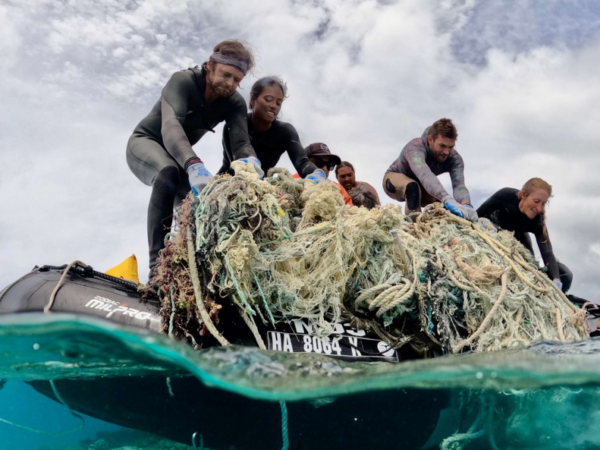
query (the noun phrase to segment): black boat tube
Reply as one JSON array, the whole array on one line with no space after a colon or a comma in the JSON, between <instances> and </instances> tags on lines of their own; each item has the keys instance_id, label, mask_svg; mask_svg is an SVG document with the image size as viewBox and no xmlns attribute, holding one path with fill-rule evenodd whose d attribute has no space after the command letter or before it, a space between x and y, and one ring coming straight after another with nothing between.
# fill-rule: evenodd
<instances>
[{"instance_id":1,"label":"black boat tube","mask_svg":"<svg viewBox=\"0 0 600 450\"><path fill-rule=\"evenodd\" d=\"M137 290L137 284L78 266L69 270L63 283L59 286L59 282L67 266L44 266L36 269L3 290L0 296L0 314L9 314L31 312L42 312L49 303L52 294L57 286L59 287L51 307L50 311L77 314L105 319L123 325L146 329L159 333L162 328L161 318L159 314L160 304L158 298L143 300Z\"/></svg>"}]
</instances>

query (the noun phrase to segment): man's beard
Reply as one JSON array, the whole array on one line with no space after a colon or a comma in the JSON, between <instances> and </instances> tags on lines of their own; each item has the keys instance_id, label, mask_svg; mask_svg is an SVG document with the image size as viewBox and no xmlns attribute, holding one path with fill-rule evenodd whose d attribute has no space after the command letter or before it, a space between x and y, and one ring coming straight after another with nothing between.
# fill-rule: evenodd
<instances>
[{"instance_id":1,"label":"man's beard","mask_svg":"<svg viewBox=\"0 0 600 450\"><path fill-rule=\"evenodd\" d=\"M216 85L213 84L212 90L219 96L222 97L226 97L232 94L233 93L231 89L226 86L220 84Z\"/></svg>"}]
</instances>

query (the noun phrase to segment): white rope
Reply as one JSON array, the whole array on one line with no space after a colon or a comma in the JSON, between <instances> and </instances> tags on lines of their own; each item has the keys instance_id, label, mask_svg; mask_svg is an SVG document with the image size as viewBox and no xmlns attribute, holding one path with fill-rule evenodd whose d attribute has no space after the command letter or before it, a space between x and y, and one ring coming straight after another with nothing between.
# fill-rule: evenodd
<instances>
[{"instance_id":1,"label":"white rope","mask_svg":"<svg viewBox=\"0 0 600 450\"><path fill-rule=\"evenodd\" d=\"M193 279L197 279L195 254L201 259L207 277L205 289L219 300L233 298L243 312L242 317L262 349L264 344L256 325L255 314L264 321L303 319L308 321L317 335L329 335L340 318L358 318L371 329L377 329L390 345L407 338L424 348L440 347L443 352L460 351L468 346L477 351L487 351L510 347L522 347L543 339L573 341L587 337L582 312L572 306L542 273L530 263L531 255L510 233L483 229L478 225L452 215L439 205L431 205L412 222L406 219L398 205L387 205L369 210L344 206L337 187L326 183L317 185L293 180L282 172L280 178L261 181L238 164L235 177L220 178L207 188L194 205L195 248L191 248L191 233L188 239L188 257ZM194 281L197 308L211 334L217 336L207 319L199 281Z\"/></svg>"},{"instance_id":2,"label":"white rope","mask_svg":"<svg viewBox=\"0 0 600 450\"><path fill-rule=\"evenodd\" d=\"M221 345L226 346L231 345L227 339L217 330L205 307L202 297L202 293L199 281L198 272L195 259L195 254L193 246L192 235L191 231L188 227L187 234L187 239L188 261L194 289L196 304L205 325L211 334Z\"/></svg>"},{"instance_id":3,"label":"white rope","mask_svg":"<svg viewBox=\"0 0 600 450\"><path fill-rule=\"evenodd\" d=\"M44 313L50 313L51 309L53 305L57 294L59 290L62 286L65 280L67 275L73 266L78 265L85 268L89 266L86 264L78 260L75 260L68 265L64 270L62 275L50 296L48 303L44 306Z\"/></svg>"}]
</instances>

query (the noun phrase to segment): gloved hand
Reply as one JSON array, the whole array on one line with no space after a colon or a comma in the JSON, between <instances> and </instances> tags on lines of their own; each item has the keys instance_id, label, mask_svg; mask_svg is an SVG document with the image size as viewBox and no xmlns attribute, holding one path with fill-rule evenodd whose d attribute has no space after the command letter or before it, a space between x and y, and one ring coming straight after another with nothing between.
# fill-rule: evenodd
<instances>
[{"instance_id":1,"label":"gloved hand","mask_svg":"<svg viewBox=\"0 0 600 450\"><path fill-rule=\"evenodd\" d=\"M487 231L497 231L497 229L493 223L488 219L487 218L483 218L479 220L479 225L480 223L481 228Z\"/></svg>"},{"instance_id":2,"label":"gloved hand","mask_svg":"<svg viewBox=\"0 0 600 450\"><path fill-rule=\"evenodd\" d=\"M459 217L464 218L470 221L475 222L477 221L478 217L476 212L471 205L461 205L449 195L448 195L441 199L446 209Z\"/></svg>"},{"instance_id":3,"label":"gloved hand","mask_svg":"<svg viewBox=\"0 0 600 450\"><path fill-rule=\"evenodd\" d=\"M208 171L202 162L198 162L190 165L186 170L188 174L190 186L194 194L198 195L202 190L213 178L212 174Z\"/></svg>"},{"instance_id":4,"label":"gloved hand","mask_svg":"<svg viewBox=\"0 0 600 450\"><path fill-rule=\"evenodd\" d=\"M476 211L471 204L464 204L464 205L460 205L464 207L464 217L468 220L472 222L476 223L478 219L478 215Z\"/></svg>"},{"instance_id":5,"label":"gloved hand","mask_svg":"<svg viewBox=\"0 0 600 450\"><path fill-rule=\"evenodd\" d=\"M553 281L556 286L562 291L563 284L562 283L560 280L561 279L554 279Z\"/></svg>"},{"instance_id":6,"label":"gloved hand","mask_svg":"<svg viewBox=\"0 0 600 450\"><path fill-rule=\"evenodd\" d=\"M321 182L329 181L325 172L321 169L316 169L316 170L307 176L306 175L306 179L311 180L318 184Z\"/></svg>"},{"instance_id":7,"label":"gloved hand","mask_svg":"<svg viewBox=\"0 0 600 450\"><path fill-rule=\"evenodd\" d=\"M264 175L264 172L261 167L261 163L259 159L255 157L249 157L245 158L242 158L238 160L247 163L252 163L260 179L263 179Z\"/></svg>"}]
</instances>

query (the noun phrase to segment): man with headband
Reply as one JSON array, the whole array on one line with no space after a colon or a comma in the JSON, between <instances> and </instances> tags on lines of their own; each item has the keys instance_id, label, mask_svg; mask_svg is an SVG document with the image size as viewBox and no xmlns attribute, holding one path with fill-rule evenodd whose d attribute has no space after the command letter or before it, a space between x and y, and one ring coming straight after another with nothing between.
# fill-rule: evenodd
<instances>
[{"instance_id":1,"label":"man with headband","mask_svg":"<svg viewBox=\"0 0 600 450\"><path fill-rule=\"evenodd\" d=\"M178 205L191 189L197 195L213 177L192 148L207 131L212 131L219 122L226 122L235 159L255 164L258 174L262 175L259 162L249 140L246 117L247 107L242 95L237 92L238 85L254 64L253 54L237 40L227 40L216 45L209 61L198 67L176 72L164 87L160 98L148 115L138 124L128 142L126 154L128 164L133 173L146 185L153 186L148 209L148 233L150 276L154 274L159 251L164 248L164 242L171 225L174 206Z\"/></svg>"}]
</instances>

